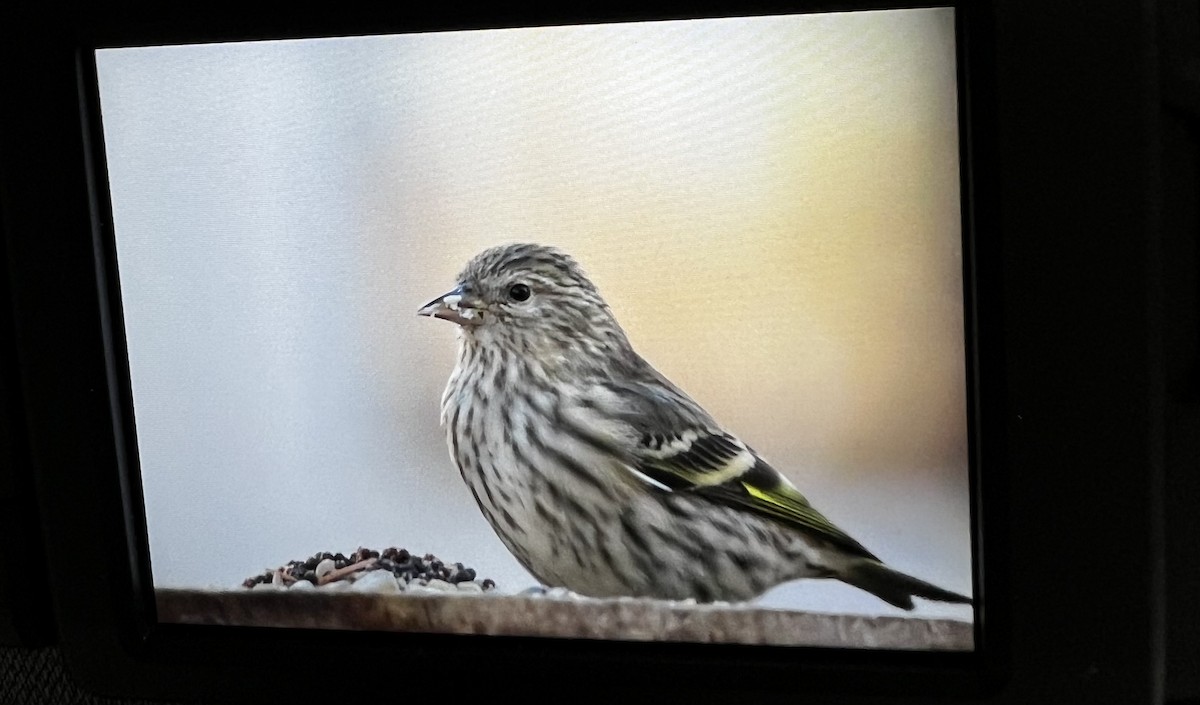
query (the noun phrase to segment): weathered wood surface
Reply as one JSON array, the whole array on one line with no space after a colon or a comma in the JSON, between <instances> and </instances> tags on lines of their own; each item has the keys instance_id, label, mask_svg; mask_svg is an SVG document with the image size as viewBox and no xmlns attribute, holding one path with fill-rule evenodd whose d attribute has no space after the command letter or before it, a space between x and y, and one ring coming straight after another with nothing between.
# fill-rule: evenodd
<instances>
[{"instance_id":1,"label":"weathered wood surface","mask_svg":"<svg viewBox=\"0 0 1200 705\"><path fill-rule=\"evenodd\" d=\"M689 605L649 600L554 599L512 595L417 595L311 591L239 590L217 591L162 589L156 591L159 620L174 623L384 631L662 641L715 642L768 645L935 650L972 650L974 629L968 622L894 617L870 617L762 609L749 605L729 606Z\"/></svg>"}]
</instances>

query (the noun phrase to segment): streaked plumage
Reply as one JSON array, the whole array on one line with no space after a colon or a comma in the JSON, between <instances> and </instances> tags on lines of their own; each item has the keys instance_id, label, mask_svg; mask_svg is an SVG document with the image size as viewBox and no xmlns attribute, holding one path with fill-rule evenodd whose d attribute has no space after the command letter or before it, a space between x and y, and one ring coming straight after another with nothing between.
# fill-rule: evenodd
<instances>
[{"instance_id":1,"label":"streaked plumage","mask_svg":"<svg viewBox=\"0 0 1200 705\"><path fill-rule=\"evenodd\" d=\"M459 323L458 358L442 399L441 412L451 456L490 524L519 561L546 586L561 586L585 595L739 601L754 598L777 584L800 578L836 578L871 592L895 606L912 609L912 595L959 603L970 599L887 568L867 549L828 520L783 476L636 353L602 297L572 258L558 250L531 243L492 247L473 258L458 276L458 286L418 312Z\"/></svg>"}]
</instances>

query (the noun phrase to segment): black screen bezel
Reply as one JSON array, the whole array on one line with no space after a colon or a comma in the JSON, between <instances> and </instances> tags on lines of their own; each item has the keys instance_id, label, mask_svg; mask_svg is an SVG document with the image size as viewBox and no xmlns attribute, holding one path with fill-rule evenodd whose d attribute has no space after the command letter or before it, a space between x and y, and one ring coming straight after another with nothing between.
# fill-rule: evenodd
<instances>
[{"instance_id":1,"label":"black screen bezel","mask_svg":"<svg viewBox=\"0 0 1200 705\"><path fill-rule=\"evenodd\" d=\"M971 49L988 34L986 16L978 4L957 8L964 269L975 585L978 598L975 652L952 653L654 644L396 634L363 634L156 624L137 459L136 442L95 81L94 50L98 47L345 35L587 22L905 7L912 5L791 2L738 8L697 6L618 13L583 10L523 14L506 11L448 18L436 12L383 19L349 12L323 24L261 16L237 26L194 18L179 23L126 22L105 18L81 27L75 57L89 200L98 331L103 372L92 377L96 404L82 421L101 453L93 503L80 525L94 521L112 563L105 600L80 596L56 580L59 600L104 622L94 635L74 632L76 653L106 652L126 668L90 667L91 657L82 658L85 677L103 689L112 687L115 673L144 680L146 697L176 697L212 691L212 676L246 669L257 674L231 691L238 699L266 696L279 686L274 677L331 668L328 654L338 654L334 662L376 671L399 657L423 672L455 678L454 662L484 663L475 675L497 682L511 679L514 673L554 674L551 680L604 688L613 684L602 666L621 671L620 688L639 687L651 692L669 682L712 693L728 690L783 691L801 673L809 692L839 695L979 695L995 684L1002 673L1003 607L996 598L1003 551L981 530L996 510L983 479L997 476L1003 463L997 429L983 424L1002 378L1000 335L981 346L998 323L999 287L987 237L986 157L988 150L986 59ZM732 665L743 675L731 683L724 670ZM644 671L630 667L641 662L654 664Z\"/></svg>"}]
</instances>

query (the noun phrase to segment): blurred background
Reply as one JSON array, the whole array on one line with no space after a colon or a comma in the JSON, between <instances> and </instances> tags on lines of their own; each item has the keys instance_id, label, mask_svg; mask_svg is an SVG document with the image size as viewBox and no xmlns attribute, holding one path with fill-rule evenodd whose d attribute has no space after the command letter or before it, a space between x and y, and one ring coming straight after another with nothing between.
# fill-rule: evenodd
<instances>
[{"instance_id":1,"label":"blurred background","mask_svg":"<svg viewBox=\"0 0 1200 705\"><path fill-rule=\"evenodd\" d=\"M895 568L969 595L971 578L962 276L953 10L936 9L101 50L96 58L154 579L158 586L220 588L314 552L397 546L465 563L509 593L536 585L494 536L450 461L438 420L439 398L454 361L454 325L414 315L418 307L453 286L456 273L475 252L501 242L536 241L565 248L587 269L642 355L792 478L819 510ZM759 600L764 606L866 614L903 614L864 592L825 580L781 585ZM969 607L922 603L915 614L970 619Z\"/></svg>"}]
</instances>

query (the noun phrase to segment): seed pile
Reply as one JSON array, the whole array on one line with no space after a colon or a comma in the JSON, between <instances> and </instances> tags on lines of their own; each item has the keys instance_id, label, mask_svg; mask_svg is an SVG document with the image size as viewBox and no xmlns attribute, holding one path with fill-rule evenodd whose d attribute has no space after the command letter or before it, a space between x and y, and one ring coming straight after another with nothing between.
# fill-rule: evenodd
<instances>
[{"instance_id":1,"label":"seed pile","mask_svg":"<svg viewBox=\"0 0 1200 705\"><path fill-rule=\"evenodd\" d=\"M381 551L360 547L348 556L342 553L320 552L306 559L289 561L286 565L246 579L241 586L250 589L283 588L288 589L324 588L329 589L357 589L384 592L485 592L495 589L495 582L490 579L477 580L476 571L459 563L447 563L432 554L416 555L403 548L391 547Z\"/></svg>"}]
</instances>

